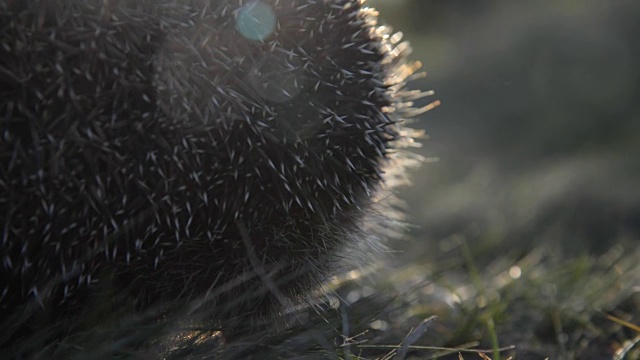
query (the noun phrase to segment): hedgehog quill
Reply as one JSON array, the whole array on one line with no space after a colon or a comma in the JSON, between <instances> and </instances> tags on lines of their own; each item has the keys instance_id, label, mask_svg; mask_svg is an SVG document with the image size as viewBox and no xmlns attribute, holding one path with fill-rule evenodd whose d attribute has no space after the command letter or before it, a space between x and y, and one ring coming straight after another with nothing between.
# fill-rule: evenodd
<instances>
[{"instance_id":1,"label":"hedgehog quill","mask_svg":"<svg viewBox=\"0 0 640 360\"><path fill-rule=\"evenodd\" d=\"M430 94L403 89L419 65L405 60L410 48L386 28L377 24L375 11L354 0L167 1L135 0L5 0L0 2L0 219L2 226L0 280L0 322L5 332L0 339L0 347L17 354L32 354L82 330L92 321L113 321L150 313L166 315L179 306L198 304L196 313L230 333L252 332L289 303L301 300L340 268L340 260L358 249L371 247L397 222L385 197L403 173L410 157L403 149L413 140L413 131L403 125L404 119L431 108L413 109L411 101Z\"/></svg>"}]
</instances>

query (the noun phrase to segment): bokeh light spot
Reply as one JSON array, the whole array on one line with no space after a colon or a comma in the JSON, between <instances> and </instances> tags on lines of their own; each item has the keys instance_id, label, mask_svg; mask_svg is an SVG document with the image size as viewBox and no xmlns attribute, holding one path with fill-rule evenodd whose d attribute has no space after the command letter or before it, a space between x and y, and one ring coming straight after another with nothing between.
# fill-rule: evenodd
<instances>
[{"instance_id":1,"label":"bokeh light spot","mask_svg":"<svg viewBox=\"0 0 640 360\"><path fill-rule=\"evenodd\" d=\"M384 331L388 329L389 325L386 321L380 320L375 320L369 324L369 326L370 328L375 330Z\"/></svg>"},{"instance_id":2,"label":"bokeh light spot","mask_svg":"<svg viewBox=\"0 0 640 360\"><path fill-rule=\"evenodd\" d=\"M512 266L509 270L509 274L512 279L518 279L521 277L522 273L521 268L518 266Z\"/></svg>"},{"instance_id":3,"label":"bokeh light spot","mask_svg":"<svg viewBox=\"0 0 640 360\"><path fill-rule=\"evenodd\" d=\"M245 38L256 41L262 41L274 32L276 25L276 16L271 6L260 1L258 1L246 5L241 8L236 18L236 27L238 30Z\"/></svg>"}]
</instances>

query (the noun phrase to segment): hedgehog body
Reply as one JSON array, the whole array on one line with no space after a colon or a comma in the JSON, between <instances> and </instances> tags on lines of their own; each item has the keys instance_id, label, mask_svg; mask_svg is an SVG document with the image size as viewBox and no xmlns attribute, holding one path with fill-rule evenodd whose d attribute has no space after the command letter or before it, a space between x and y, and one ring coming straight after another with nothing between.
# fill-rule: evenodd
<instances>
[{"instance_id":1,"label":"hedgehog body","mask_svg":"<svg viewBox=\"0 0 640 360\"><path fill-rule=\"evenodd\" d=\"M139 310L164 302L186 301L205 296L221 304L250 289L263 289L214 315L218 322L281 306L280 294L289 299L305 295L336 267L336 263L353 241L362 241L363 224L375 205L393 151L406 139L394 108L401 108L401 86L415 66L404 62L406 48L375 23L375 16L353 0L221 1L136 1L53 0L49 1L0 1L0 220L2 231L0 278L0 323L20 312L34 325L39 311L72 315L86 308L87 298L113 290L131 297Z\"/></svg>"}]
</instances>

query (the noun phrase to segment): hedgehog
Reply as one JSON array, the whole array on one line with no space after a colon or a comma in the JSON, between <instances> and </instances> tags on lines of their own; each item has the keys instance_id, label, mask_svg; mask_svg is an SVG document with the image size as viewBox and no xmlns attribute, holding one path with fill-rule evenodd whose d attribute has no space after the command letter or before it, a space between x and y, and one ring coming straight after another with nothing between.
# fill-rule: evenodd
<instances>
[{"instance_id":1,"label":"hedgehog","mask_svg":"<svg viewBox=\"0 0 640 360\"><path fill-rule=\"evenodd\" d=\"M209 309L199 315L234 333L250 331L271 314L305 297L341 267L342 260L363 248L375 248L385 229L397 225L388 195L410 161L404 149L417 134L403 124L404 120L434 106L412 109L412 101L432 93L404 89L420 63L406 61L410 48L387 28L377 24L377 13L358 0L29 0L0 2L0 223L2 227L0 279L0 321L7 333L0 338L0 347L7 348L34 338L38 329L57 329L43 341L54 342L75 332L98 304L109 303L109 309L132 314L190 304L191 308Z\"/></svg>"}]
</instances>

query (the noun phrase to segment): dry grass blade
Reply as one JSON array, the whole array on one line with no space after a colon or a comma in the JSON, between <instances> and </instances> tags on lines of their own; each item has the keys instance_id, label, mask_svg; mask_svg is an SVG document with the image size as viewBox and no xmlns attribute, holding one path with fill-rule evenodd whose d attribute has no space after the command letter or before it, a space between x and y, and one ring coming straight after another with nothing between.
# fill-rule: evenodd
<instances>
[{"instance_id":1,"label":"dry grass blade","mask_svg":"<svg viewBox=\"0 0 640 360\"><path fill-rule=\"evenodd\" d=\"M403 341L400 348L397 353L396 360L402 360L406 358L406 355L410 346L421 337L423 336L428 329L430 323L438 317L432 316L422 321L413 331L411 331Z\"/></svg>"},{"instance_id":2,"label":"dry grass blade","mask_svg":"<svg viewBox=\"0 0 640 360\"><path fill-rule=\"evenodd\" d=\"M634 324L624 320L612 315L607 315L607 318L612 321L620 325L630 329L639 333L640 333L640 326Z\"/></svg>"}]
</instances>

